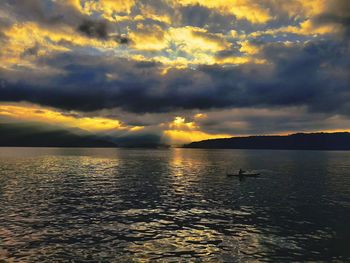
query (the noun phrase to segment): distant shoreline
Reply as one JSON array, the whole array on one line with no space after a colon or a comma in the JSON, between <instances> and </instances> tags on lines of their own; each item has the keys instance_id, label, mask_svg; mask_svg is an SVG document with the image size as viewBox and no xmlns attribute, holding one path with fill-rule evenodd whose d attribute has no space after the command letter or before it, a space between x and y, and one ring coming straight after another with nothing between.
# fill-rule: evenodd
<instances>
[{"instance_id":1,"label":"distant shoreline","mask_svg":"<svg viewBox=\"0 0 350 263\"><path fill-rule=\"evenodd\" d=\"M277 150L313 150L336 151L350 151L350 132L338 132L336 133L298 133L289 135L273 136L268 135L260 136L237 137L218 139L207 140L196 142L194 142L184 145L183 148L210 149L232 149Z\"/></svg>"},{"instance_id":2,"label":"distant shoreline","mask_svg":"<svg viewBox=\"0 0 350 263\"><path fill-rule=\"evenodd\" d=\"M102 149L113 149L136 150L169 150L173 149L206 150L249 150L262 151L266 150L270 151L307 151L311 152L314 151L321 151L342 152L342 151L346 152L350 151L350 149L295 149L279 148L281 149L273 148L208 148L200 147L202 148L196 147L162 147L158 148L146 147L100 147L90 146L92 147L86 146L82 147L56 146L0 146L0 149L11 148L15 149L16 148L31 149L29 148L48 149Z\"/></svg>"},{"instance_id":3,"label":"distant shoreline","mask_svg":"<svg viewBox=\"0 0 350 263\"><path fill-rule=\"evenodd\" d=\"M168 145L162 144L142 143L138 142L133 145L121 145L108 140L91 136L81 136L65 133L63 137L61 133L55 133L41 134L27 138L15 137L10 140L0 140L0 147L3 148L90 148L121 149L170 149L174 148L201 149L230 149L253 150L296 150L346 151L350 150L350 132L324 133L299 133L288 135L268 135L256 136L238 137L204 140L205 141L194 142L180 146L181 145Z\"/></svg>"},{"instance_id":4,"label":"distant shoreline","mask_svg":"<svg viewBox=\"0 0 350 263\"><path fill-rule=\"evenodd\" d=\"M89 149L87 148L96 149L157 149L161 150L175 148L170 146L169 147L165 146L154 147L140 146L131 147L115 146L61 146L51 146L53 145L47 146L19 146L21 145L14 146L0 145L0 148L68 148L77 149L82 148Z\"/></svg>"}]
</instances>

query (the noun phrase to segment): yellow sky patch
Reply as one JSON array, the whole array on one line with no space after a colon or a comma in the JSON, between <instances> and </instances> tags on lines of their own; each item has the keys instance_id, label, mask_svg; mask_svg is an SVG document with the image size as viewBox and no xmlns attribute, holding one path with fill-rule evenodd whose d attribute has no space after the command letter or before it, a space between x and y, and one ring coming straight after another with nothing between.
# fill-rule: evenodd
<instances>
[{"instance_id":1,"label":"yellow sky patch","mask_svg":"<svg viewBox=\"0 0 350 263\"><path fill-rule=\"evenodd\" d=\"M174 28L170 28L168 37L169 41L173 41L186 52L190 53L197 52L204 52L208 51L215 52L227 49L232 45L225 40L224 36L219 34L211 34L207 32L207 30L201 28L186 26L187 27Z\"/></svg>"},{"instance_id":2,"label":"yellow sky patch","mask_svg":"<svg viewBox=\"0 0 350 263\"><path fill-rule=\"evenodd\" d=\"M52 125L56 125L82 129L88 131L95 132L99 132L113 130L128 130L135 131L143 128L138 126L133 127L129 127L122 124L119 120L115 120L101 117L77 117L72 114L71 115L62 113L62 112L51 109L46 108L33 105L9 104L0 104L0 116L5 116L14 119L22 121L30 121L47 123Z\"/></svg>"}]
</instances>

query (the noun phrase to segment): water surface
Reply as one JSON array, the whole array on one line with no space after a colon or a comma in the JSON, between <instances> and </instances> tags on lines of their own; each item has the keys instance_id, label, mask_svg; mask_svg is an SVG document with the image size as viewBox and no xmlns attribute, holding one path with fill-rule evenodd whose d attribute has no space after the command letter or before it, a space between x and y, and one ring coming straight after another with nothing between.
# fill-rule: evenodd
<instances>
[{"instance_id":1,"label":"water surface","mask_svg":"<svg viewBox=\"0 0 350 263\"><path fill-rule=\"evenodd\" d=\"M19 262L136 262L143 261L158 262L234 262L257 261L345 260L350 260L350 227L350 152L242 150L208 150L186 149L155 150L106 149L0 148L0 260ZM237 178L226 178L226 170L238 170L240 167L262 173L261 178L251 178L241 181Z\"/></svg>"}]
</instances>

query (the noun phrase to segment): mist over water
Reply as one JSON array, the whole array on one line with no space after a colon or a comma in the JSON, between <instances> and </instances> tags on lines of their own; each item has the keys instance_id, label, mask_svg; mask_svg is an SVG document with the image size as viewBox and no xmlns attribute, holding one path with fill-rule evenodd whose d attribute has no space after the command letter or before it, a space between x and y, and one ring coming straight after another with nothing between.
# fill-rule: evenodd
<instances>
[{"instance_id":1,"label":"mist over water","mask_svg":"<svg viewBox=\"0 0 350 263\"><path fill-rule=\"evenodd\" d=\"M89 262L122 262L155 261L176 262L180 261L217 262L329 260L350 260L348 245L350 241L350 152L303 151L171 149L167 150L93 149L0 148L0 260L12 260L16 262L66 262L70 261ZM240 168L261 173L261 177L242 180L226 177L226 171L235 171Z\"/></svg>"}]
</instances>

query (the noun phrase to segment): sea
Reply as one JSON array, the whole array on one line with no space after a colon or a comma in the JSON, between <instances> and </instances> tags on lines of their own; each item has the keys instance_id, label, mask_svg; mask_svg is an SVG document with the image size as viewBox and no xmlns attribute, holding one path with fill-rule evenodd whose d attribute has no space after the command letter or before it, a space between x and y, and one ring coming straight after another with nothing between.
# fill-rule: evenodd
<instances>
[{"instance_id":1,"label":"sea","mask_svg":"<svg viewBox=\"0 0 350 263\"><path fill-rule=\"evenodd\" d=\"M280 262L321 261L350 261L350 152L332 151L248 150L162 149L102 149L80 148L0 148L0 262ZM260 173L259 177L242 179L235 177L227 177L226 173L236 173L240 168L252 172Z\"/></svg>"}]
</instances>

